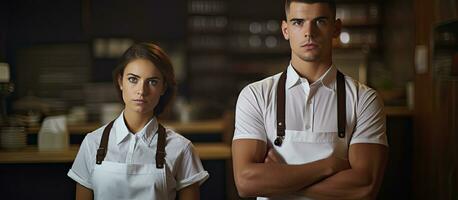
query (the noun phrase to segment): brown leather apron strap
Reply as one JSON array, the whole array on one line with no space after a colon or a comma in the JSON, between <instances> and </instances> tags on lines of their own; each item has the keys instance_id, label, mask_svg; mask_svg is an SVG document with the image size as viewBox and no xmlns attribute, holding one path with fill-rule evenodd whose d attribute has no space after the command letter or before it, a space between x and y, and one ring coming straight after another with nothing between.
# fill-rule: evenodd
<instances>
[{"instance_id":1,"label":"brown leather apron strap","mask_svg":"<svg viewBox=\"0 0 458 200\"><path fill-rule=\"evenodd\" d=\"M277 104L276 102L277 110L277 125L276 123L277 129L277 137L274 142L275 145L280 146L281 146L282 143L285 135L285 126L286 128L285 119L285 87L287 74L287 70L285 70L281 75L278 83L277 90Z\"/></svg>"},{"instance_id":2,"label":"brown leather apron strap","mask_svg":"<svg viewBox=\"0 0 458 200\"><path fill-rule=\"evenodd\" d=\"M285 93L286 78L287 69L281 75L278 83L277 90L277 96L276 94L277 102L277 125L276 123L277 129L277 137L273 143L277 146L281 146L284 139L286 126L285 121L285 98L286 94ZM344 76L341 72L337 70L337 113L338 135L341 139L345 137L346 121L346 102L345 81Z\"/></svg>"},{"instance_id":3,"label":"brown leather apron strap","mask_svg":"<svg viewBox=\"0 0 458 200\"><path fill-rule=\"evenodd\" d=\"M100 165L104 159L106 155L108 144L109 134L113 125L114 121L113 119L107 126L106 126L103 132L99 147L97 151L96 160L96 164Z\"/></svg>"},{"instance_id":4,"label":"brown leather apron strap","mask_svg":"<svg viewBox=\"0 0 458 200\"><path fill-rule=\"evenodd\" d=\"M345 136L346 122L346 97L345 80L344 75L339 71L337 71L337 96L338 100L337 107L337 115L338 131L338 135L340 138L344 138Z\"/></svg>"},{"instance_id":5,"label":"brown leather apron strap","mask_svg":"<svg viewBox=\"0 0 458 200\"><path fill-rule=\"evenodd\" d=\"M158 124L158 138L157 142L156 159L156 168L162 168L164 167L165 159L165 151L166 135L166 131L164 127L160 124Z\"/></svg>"},{"instance_id":6,"label":"brown leather apron strap","mask_svg":"<svg viewBox=\"0 0 458 200\"><path fill-rule=\"evenodd\" d=\"M158 138L157 142L156 159L156 167L158 168L162 168L164 167L165 159L165 153L166 133L165 128L160 124L158 124ZM108 141L110 132L114 122L114 120L113 120L106 126L103 132L99 147L97 151L96 160L96 164L100 165L104 159L106 155L108 148Z\"/></svg>"}]
</instances>

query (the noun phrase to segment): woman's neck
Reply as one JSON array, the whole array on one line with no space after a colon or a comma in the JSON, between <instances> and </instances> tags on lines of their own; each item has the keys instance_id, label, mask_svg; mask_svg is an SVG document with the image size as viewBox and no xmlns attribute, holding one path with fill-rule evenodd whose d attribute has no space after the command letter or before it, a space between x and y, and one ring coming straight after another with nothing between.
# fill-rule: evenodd
<instances>
[{"instance_id":1,"label":"woman's neck","mask_svg":"<svg viewBox=\"0 0 458 200\"><path fill-rule=\"evenodd\" d=\"M134 134L142 129L154 116L152 113L142 114L140 114L136 112L130 112L129 110L125 110L124 113L124 120L128 129Z\"/></svg>"}]
</instances>

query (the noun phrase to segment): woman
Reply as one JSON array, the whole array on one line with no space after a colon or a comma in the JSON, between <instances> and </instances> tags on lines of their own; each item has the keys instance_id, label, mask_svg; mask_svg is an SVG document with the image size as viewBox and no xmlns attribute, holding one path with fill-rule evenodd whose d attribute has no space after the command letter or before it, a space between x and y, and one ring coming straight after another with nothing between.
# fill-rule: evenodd
<instances>
[{"instance_id":1,"label":"woman","mask_svg":"<svg viewBox=\"0 0 458 200\"><path fill-rule=\"evenodd\" d=\"M132 46L123 55L119 66L114 70L113 77L116 88L122 97L125 106L123 111L117 119L87 135L83 141L72 167L67 175L77 182L76 191L76 199L125 199L174 199L178 191L180 199L199 199L199 186L210 176L203 168L200 160L191 142L173 131L162 127L157 121L157 117L170 102L175 92L176 84L173 70L170 60L160 47L150 43L140 43Z\"/></svg>"}]
</instances>

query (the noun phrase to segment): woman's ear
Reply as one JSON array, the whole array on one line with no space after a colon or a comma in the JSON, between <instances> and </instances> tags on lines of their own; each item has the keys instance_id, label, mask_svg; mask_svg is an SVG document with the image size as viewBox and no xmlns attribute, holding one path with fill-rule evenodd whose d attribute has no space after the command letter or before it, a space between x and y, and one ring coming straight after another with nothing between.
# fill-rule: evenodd
<instances>
[{"instance_id":1,"label":"woman's ear","mask_svg":"<svg viewBox=\"0 0 458 200\"><path fill-rule=\"evenodd\" d=\"M164 84L162 90L161 95L164 95L167 90L167 88L168 86L166 82L164 80Z\"/></svg>"},{"instance_id":2,"label":"woman's ear","mask_svg":"<svg viewBox=\"0 0 458 200\"><path fill-rule=\"evenodd\" d=\"M121 91L122 91L122 76L120 75L119 74L117 79L118 85Z\"/></svg>"}]
</instances>

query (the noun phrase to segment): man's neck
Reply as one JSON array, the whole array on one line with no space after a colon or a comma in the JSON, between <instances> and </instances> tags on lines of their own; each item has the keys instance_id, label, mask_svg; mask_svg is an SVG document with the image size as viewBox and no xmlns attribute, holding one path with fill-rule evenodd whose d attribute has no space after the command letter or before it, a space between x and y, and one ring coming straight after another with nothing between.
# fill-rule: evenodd
<instances>
[{"instance_id":1,"label":"man's neck","mask_svg":"<svg viewBox=\"0 0 458 200\"><path fill-rule=\"evenodd\" d=\"M332 63L331 61L327 62L312 62L304 61L300 59L293 59L292 58L291 63L293 67L296 71L300 77L306 78L309 82L309 83L313 83L316 81L331 67Z\"/></svg>"}]
</instances>

